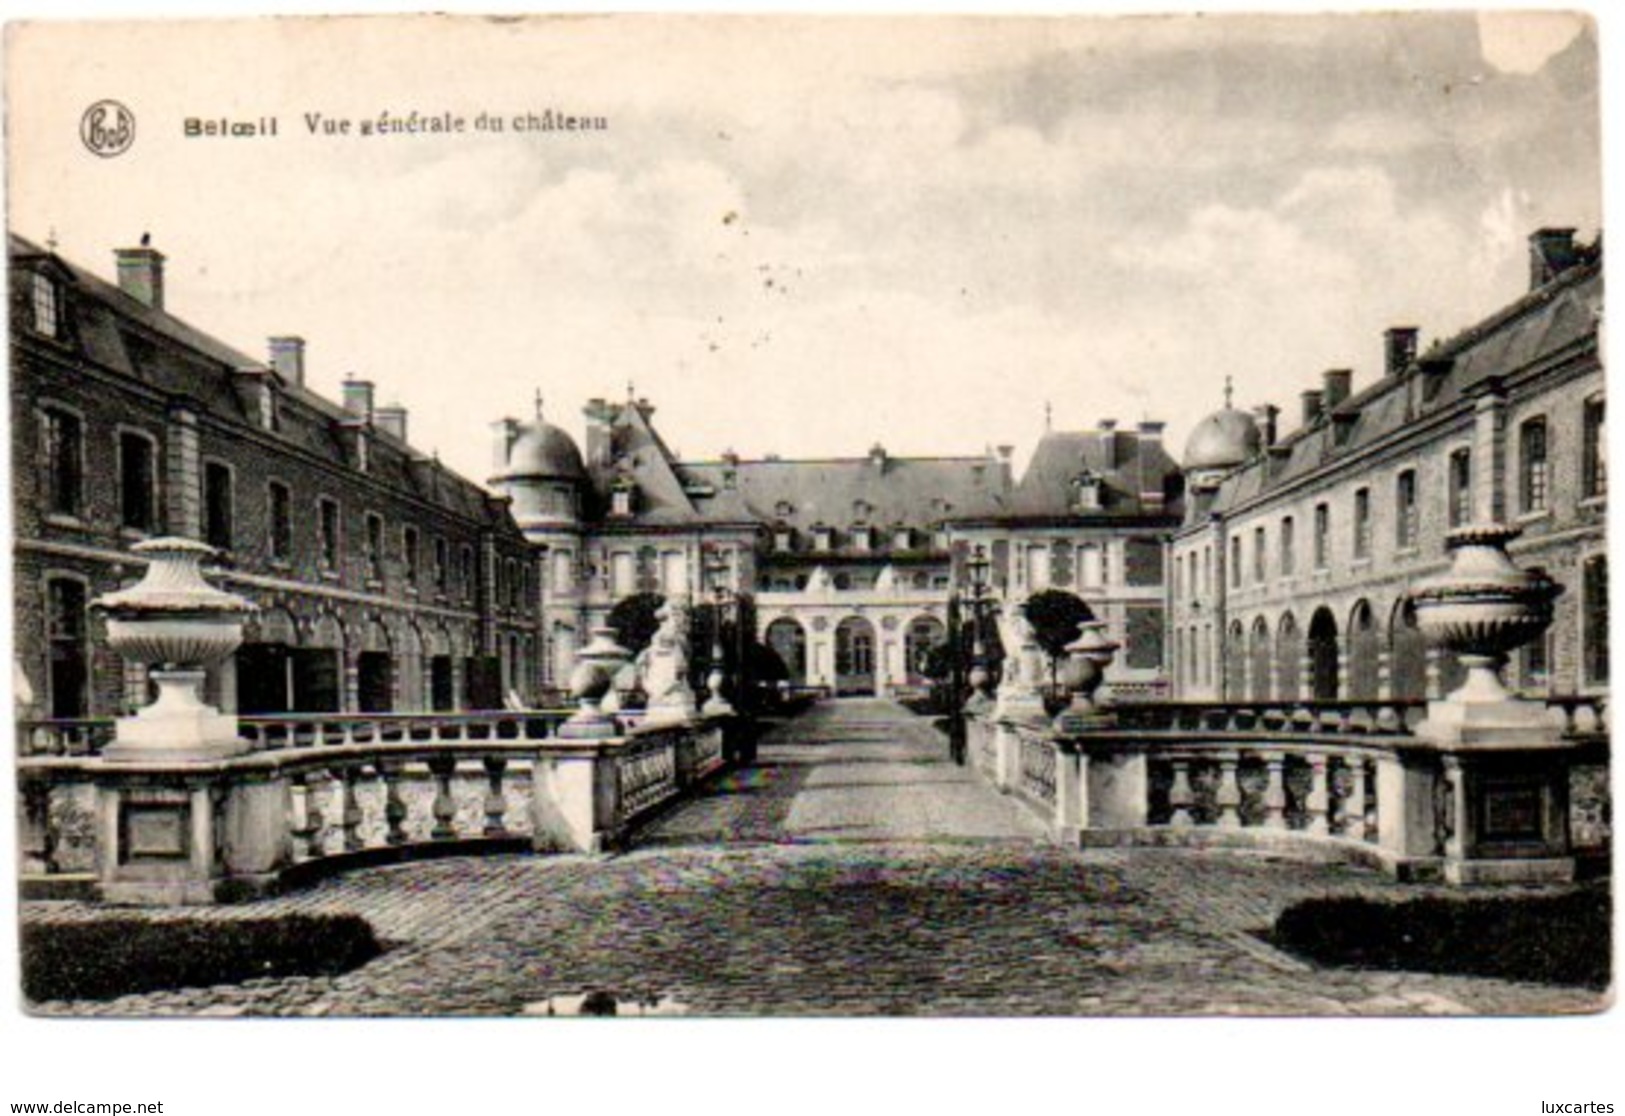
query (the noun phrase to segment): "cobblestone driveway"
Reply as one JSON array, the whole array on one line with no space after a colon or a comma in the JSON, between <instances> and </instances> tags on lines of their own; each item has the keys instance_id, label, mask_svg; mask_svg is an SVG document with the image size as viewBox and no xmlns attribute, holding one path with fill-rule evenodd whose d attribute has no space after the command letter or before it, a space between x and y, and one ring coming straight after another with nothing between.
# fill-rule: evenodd
<instances>
[{"instance_id":1,"label":"cobblestone driveway","mask_svg":"<svg viewBox=\"0 0 1625 1116\"><path fill-rule=\"evenodd\" d=\"M821 706L764 741L760 762L650 826L638 850L614 859L505 857L428 862L354 873L279 900L204 913L219 920L288 911L361 913L394 948L377 960L339 978L277 980L128 997L107 1003L40 1004L39 1011L97 1014L496 1014L570 1012L589 991L608 991L627 1010L683 1011L706 1014L1423 1014L1575 1012L1599 1007L1594 992L1481 979L1314 969L1270 948L1256 936L1285 905L1312 894L1390 892L1394 886L1375 874L1246 855L1150 850L1079 852L1049 847L1015 806L945 760L945 747L928 725L880 702L843 702ZM30 903L27 919L96 918L95 909L68 903Z\"/></svg>"}]
</instances>

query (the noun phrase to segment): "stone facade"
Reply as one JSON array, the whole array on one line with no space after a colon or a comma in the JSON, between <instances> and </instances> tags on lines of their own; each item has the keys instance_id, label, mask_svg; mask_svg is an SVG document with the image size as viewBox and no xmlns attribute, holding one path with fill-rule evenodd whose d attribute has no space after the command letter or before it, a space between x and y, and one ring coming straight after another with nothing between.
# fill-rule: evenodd
<instances>
[{"instance_id":1,"label":"stone facade","mask_svg":"<svg viewBox=\"0 0 1625 1116\"><path fill-rule=\"evenodd\" d=\"M586 408L585 454L565 431L542 420L497 422L494 487L512 498L528 537L549 549L545 611L550 679L563 682L586 631L632 594L684 595L706 602L719 582L730 596L751 599L756 636L782 659L791 683L842 693L894 694L925 685L925 655L946 639L950 595L967 587L966 560L979 545L990 557L993 592L999 596L1055 589L1077 594L1132 649L1112 675L1123 693L1160 694L1167 684L1163 653L1165 537L1179 522L1181 490L1177 467L1161 448L1161 424L1045 434L1021 478L1012 476L1009 448L963 457L896 458L877 445L864 458L744 460L730 453L709 461L681 461L669 452L652 423L654 408L646 399L617 403L596 400Z\"/></svg>"},{"instance_id":2,"label":"stone facade","mask_svg":"<svg viewBox=\"0 0 1625 1116\"><path fill-rule=\"evenodd\" d=\"M1606 460L1600 332L1602 309L1601 249L1546 230L1532 238L1531 254L1562 265L1536 267L1530 292L1475 326L1417 355L1415 329L1388 330L1382 376L1354 395L1347 370L1328 371L1322 386L1304 393L1301 426L1277 439L1275 408L1263 408L1248 421L1259 436L1228 461L1204 459L1193 478L1187 521L1173 539L1172 659L1178 695L1188 699L1264 700L1438 697L1454 687L1460 671L1450 657L1425 650L1405 595L1413 584L1446 568L1445 534L1472 520L1500 520L1523 528L1510 552L1522 567L1541 567L1565 588L1544 643L1516 654L1508 681L1524 693L1597 693L1607 683Z\"/></svg>"},{"instance_id":3,"label":"stone facade","mask_svg":"<svg viewBox=\"0 0 1625 1116\"><path fill-rule=\"evenodd\" d=\"M261 362L233 350L164 311L161 255L148 247L120 252L121 289L42 248L11 238L15 672L21 717L70 717L117 714L146 702L146 679L107 649L102 623L85 608L91 599L136 581L143 564L129 549L143 538L172 535L204 540L219 549L210 577L259 606L240 652L209 678L209 696L227 709L250 713L451 709L502 704L509 692L527 702L538 694L540 567L504 502L409 447L401 409L374 406L370 383L351 381L342 407L305 388L303 343L294 338L273 339L271 360Z\"/></svg>"}]
</instances>

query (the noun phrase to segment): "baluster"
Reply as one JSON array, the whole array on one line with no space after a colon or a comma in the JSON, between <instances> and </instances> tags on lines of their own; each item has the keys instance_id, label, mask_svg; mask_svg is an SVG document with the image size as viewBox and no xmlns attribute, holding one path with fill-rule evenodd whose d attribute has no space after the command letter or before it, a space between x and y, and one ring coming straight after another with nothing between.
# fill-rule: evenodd
<instances>
[{"instance_id":1,"label":"baluster","mask_svg":"<svg viewBox=\"0 0 1625 1116\"><path fill-rule=\"evenodd\" d=\"M1242 821L1239 809L1242 799L1238 776L1239 755L1233 751L1219 754L1220 777L1214 800L1218 810L1217 825L1222 828L1241 828Z\"/></svg>"},{"instance_id":2,"label":"baluster","mask_svg":"<svg viewBox=\"0 0 1625 1116\"><path fill-rule=\"evenodd\" d=\"M312 744L316 747L323 747L327 745L326 723L317 719L312 725Z\"/></svg>"},{"instance_id":3,"label":"baluster","mask_svg":"<svg viewBox=\"0 0 1625 1116\"><path fill-rule=\"evenodd\" d=\"M51 785L48 779L25 779L22 789L24 801L24 823L21 843L24 872L32 871L48 875L58 872L55 855L56 842L50 815Z\"/></svg>"},{"instance_id":4,"label":"baluster","mask_svg":"<svg viewBox=\"0 0 1625 1116\"><path fill-rule=\"evenodd\" d=\"M303 790L303 823L292 832L303 847L301 851L304 859L309 860L324 856L323 831L325 820L320 799L321 791L319 784L325 781L325 775L318 770L294 775L294 783Z\"/></svg>"},{"instance_id":5,"label":"baluster","mask_svg":"<svg viewBox=\"0 0 1625 1116\"><path fill-rule=\"evenodd\" d=\"M1287 829L1286 811L1287 799L1284 774L1284 757L1278 754L1270 754L1265 759L1267 782L1263 797L1263 824L1265 828L1276 829Z\"/></svg>"},{"instance_id":6,"label":"baluster","mask_svg":"<svg viewBox=\"0 0 1625 1116\"><path fill-rule=\"evenodd\" d=\"M506 835L503 819L507 809L507 805L503 790L503 778L507 760L500 756L489 756L484 758L483 763L488 782L488 790L483 803L485 818L484 834L488 837L500 837Z\"/></svg>"},{"instance_id":7,"label":"baluster","mask_svg":"<svg viewBox=\"0 0 1625 1116\"><path fill-rule=\"evenodd\" d=\"M1364 788L1365 818L1364 841L1376 842L1379 838L1376 760L1362 760L1360 766L1360 777Z\"/></svg>"},{"instance_id":8,"label":"baluster","mask_svg":"<svg viewBox=\"0 0 1625 1116\"><path fill-rule=\"evenodd\" d=\"M1170 826L1182 828L1192 826L1194 822L1190 809L1194 802L1194 796L1189 779L1188 761L1184 759L1172 759L1173 780L1169 793L1169 802L1171 811Z\"/></svg>"},{"instance_id":9,"label":"baluster","mask_svg":"<svg viewBox=\"0 0 1625 1116\"><path fill-rule=\"evenodd\" d=\"M1311 772L1311 786L1305 802L1306 818L1305 830L1312 835L1326 835L1329 831L1328 817L1329 797L1327 758L1323 753L1313 753L1306 758Z\"/></svg>"},{"instance_id":10,"label":"baluster","mask_svg":"<svg viewBox=\"0 0 1625 1116\"><path fill-rule=\"evenodd\" d=\"M384 785L383 804L383 814L386 827L385 842L392 847L406 843L407 837L404 823L408 815L408 809L400 789L402 766L399 760L380 761L376 767Z\"/></svg>"},{"instance_id":11,"label":"baluster","mask_svg":"<svg viewBox=\"0 0 1625 1116\"><path fill-rule=\"evenodd\" d=\"M344 746L354 745L356 742L355 732L356 722L352 720L346 719L340 723L340 744Z\"/></svg>"},{"instance_id":12,"label":"baluster","mask_svg":"<svg viewBox=\"0 0 1625 1116\"><path fill-rule=\"evenodd\" d=\"M1340 835L1362 842L1366 837L1365 773L1365 762L1362 758L1344 759L1344 767L1348 781L1348 792L1343 798L1340 811Z\"/></svg>"},{"instance_id":13,"label":"baluster","mask_svg":"<svg viewBox=\"0 0 1625 1116\"><path fill-rule=\"evenodd\" d=\"M455 826L456 808L452 794L451 785L456 765L456 756L448 754L437 754L428 761L428 766L438 785L432 807L435 823L430 836L438 840L452 839L457 835Z\"/></svg>"},{"instance_id":14,"label":"baluster","mask_svg":"<svg viewBox=\"0 0 1625 1116\"><path fill-rule=\"evenodd\" d=\"M340 801L341 805L340 822L342 833L342 846L345 852L359 851L365 845L359 830L363 817L356 791L357 768L350 764L339 769L338 776L341 786Z\"/></svg>"}]
</instances>

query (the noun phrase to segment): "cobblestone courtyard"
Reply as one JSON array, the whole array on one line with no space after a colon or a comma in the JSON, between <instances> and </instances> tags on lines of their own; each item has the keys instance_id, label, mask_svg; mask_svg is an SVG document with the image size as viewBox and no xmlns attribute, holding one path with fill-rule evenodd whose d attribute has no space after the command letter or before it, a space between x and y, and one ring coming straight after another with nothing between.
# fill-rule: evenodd
<instances>
[{"instance_id":1,"label":"cobblestone courtyard","mask_svg":"<svg viewBox=\"0 0 1625 1116\"><path fill-rule=\"evenodd\" d=\"M278 900L207 910L200 917L230 919L282 912L359 913L391 948L381 957L343 976L276 980L37 1007L41 1012L83 1014L336 1015L569 1013L588 992L608 992L628 1010L714 1014L1522 1014L1596 1010L1594 991L1483 979L1316 968L1269 947L1258 935L1293 900L1321 894L1391 894L1397 886L1370 872L1249 855L1146 850L1080 852L1052 847L1018 808L946 760L946 748L929 725L884 702L838 702L819 707L764 739L759 761L647 827L635 852L612 858L518 856L434 861L351 873ZM98 918L88 905L26 903L26 920Z\"/></svg>"}]
</instances>

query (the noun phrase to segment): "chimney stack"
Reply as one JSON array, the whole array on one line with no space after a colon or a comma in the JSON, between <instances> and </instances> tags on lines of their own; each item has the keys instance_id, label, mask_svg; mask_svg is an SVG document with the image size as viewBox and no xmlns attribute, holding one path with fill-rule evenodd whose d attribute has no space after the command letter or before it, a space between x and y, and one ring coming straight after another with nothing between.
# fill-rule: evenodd
<instances>
[{"instance_id":1,"label":"chimney stack","mask_svg":"<svg viewBox=\"0 0 1625 1116\"><path fill-rule=\"evenodd\" d=\"M1385 375L1390 376L1397 376L1416 361L1418 349L1419 328L1405 326L1388 328L1385 332Z\"/></svg>"},{"instance_id":2,"label":"chimney stack","mask_svg":"<svg viewBox=\"0 0 1625 1116\"><path fill-rule=\"evenodd\" d=\"M408 417L408 410L397 402L377 408L374 414L374 420L378 429L403 443L407 441Z\"/></svg>"},{"instance_id":3,"label":"chimney stack","mask_svg":"<svg viewBox=\"0 0 1625 1116\"><path fill-rule=\"evenodd\" d=\"M1317 389L1310 389L1301 392L1302 410L1302 424L1306 427L1311 426L1319 420L1322 414L1323 392Z\"/></svg>"},{"instance_id":4,"label":"chimney stack","mask_svg":"<svg viewBox=\"0 0 1625 1116\"><path fill-rule=\"evenodd\" d=\"M614 459L614 447L613 424L618 410L602 397L594 397L584 406L583 413L587 421L585 453L587 468L597 471L607 469Z\"/></svg>"},{"instance_id":5,"label":"chimney stack","mask_svg":"<svg viewBox=\"0 0 1625 1116\"><path fill-rule=\"evenodd\" d=\"M281 377L285 383L303 386L305 382L305 339L295 336L279 336L268 339L271 367Z\"/></svg>"},{"instance_id":6,"label":"chimney stack","mask_svg":"<svg viewBox=\"0 0 1625 1116\"><path fill-rule=\"evenodd\" d=\"M1345 369L1334 369L1324 372L1322 407L1325 412L1331 412L1341 405L1351 394L1353 370Z\"/></svg>"},{"instance_id":7,"label":"chimney stack","mask_svg":"<svg viewBox=\"0 0 1625 1116\"><path fill-rule=\"evenodd\" d=\"M145 243L145 235L141 247L115 249L119 287L123 292L155 310L164 310L164 255Z\"/></svg>"},{"instance_id":8,"label":"chimney stack","mask_svg":"<svg viewBox=\"0 0 1625 1116\"><path fill-rule=\"evenodd\" d=\"M500 474L507 469L509 452L514 441L518 435L518 421L511 417L505 417L491 423L493 456L492 461L494 473Z\"/></svg>"},{"instance_id":9,"label":"chimney stack","mask_svg":"<svg viewBox=\"0 0 1625 1116\"><path fill-rule=\"evenodd\" d=\"M1139 441L1148 445L1161 446L1163 434L1166 425L1163 421L1149 420L1143 420L1138 423L1137 430Z\"/></svg>"},{"instance_id":10,"label":"chimney stack","mask_svg":"<svg viewBox=\"0 0 1625 1116\"><path fill-rule=\"evenodd\" d=\"M1277 420L1280 409L1269 403L1256 407L1254 412L1258 428L1260 432L1263 446L1267 449L1276 443L1278 435L1278 427Z\"/></svg>"},{"instance_id":11,"label":"chimney stack","mask_svg":"<svg viewBox=\"0 0 1625 1116\"><path fill-rule=\"evenodd\" d=\"M887 464L887 450L877 441L870 448L868 456L872 466L878 471L884 472Z\"/></svg>"},{"instance_id":12,"label":"chimney stack","mask_svg":"<svg viewBox=\"0 0 1625 1116\"><path fill-rule=\"evenodd\" d=\"M1530 289L1535 290L1550 282L1578 262L1574 241L1575 230L1571 228L1548 228L1537 229L1529 238L1530 250Z\"/></svg>"},{"instance_id":13,"label":"chimney stack","mask_svg":"<svg viewBox=\"0 0 1625 1116\"><path fill-rule=\"evenodd\" d=\"M342 400L343 408L352 415L368 422L372 421L374 408L373 404L374 384L368 380L356 379L352 376L346 378L342 385Z\"/></svg>"}]
</instances>

